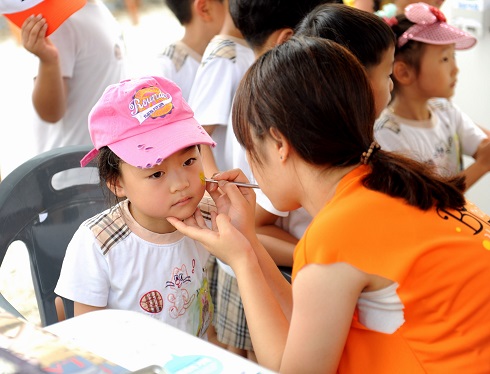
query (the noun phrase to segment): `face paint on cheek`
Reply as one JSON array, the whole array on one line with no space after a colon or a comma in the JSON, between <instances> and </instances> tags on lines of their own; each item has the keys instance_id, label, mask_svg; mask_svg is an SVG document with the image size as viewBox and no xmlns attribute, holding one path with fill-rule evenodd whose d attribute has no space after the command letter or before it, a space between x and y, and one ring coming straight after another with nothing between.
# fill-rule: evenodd
<instances>
[{"instance_id":1,"label":"face paint on cheek","mask_svg":"<svg viewBox=\"0 0 490 374\"><path fill-rule=\"evenodd\" d=\"M204 185L206 184L204 172L202 170L199 174L200 180L201 180L201 184Z\"/></svg>"}]
</instances>

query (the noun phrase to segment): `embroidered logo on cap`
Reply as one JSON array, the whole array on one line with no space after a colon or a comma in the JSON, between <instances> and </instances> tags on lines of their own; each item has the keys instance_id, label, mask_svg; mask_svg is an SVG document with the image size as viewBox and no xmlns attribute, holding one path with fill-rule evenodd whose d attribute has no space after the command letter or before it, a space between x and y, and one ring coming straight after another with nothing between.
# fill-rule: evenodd
<instances>
[{"instance_id":1,"label":"embroidered logo on cap","mask_svg":"<svg viewBox=\"0 0 490 374\"><path fill-rule=\"evenodd\" d=\"M147 118L155 118L162 117L162 118L171 113L173 106L171 94L161 91L158 87L152 86L138 90L129 105L129 109L132 117L136 118L141 125Z\"/></svg>"}]
</instances>

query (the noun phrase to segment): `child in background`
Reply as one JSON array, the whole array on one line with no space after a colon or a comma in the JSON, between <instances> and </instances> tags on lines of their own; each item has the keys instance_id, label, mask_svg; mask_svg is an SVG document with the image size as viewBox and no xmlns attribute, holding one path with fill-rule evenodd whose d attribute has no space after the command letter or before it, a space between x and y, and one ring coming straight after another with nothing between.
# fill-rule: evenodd
<instances>
[{"instance_id":1,"label":"child in background","mask_svg":"<svg viewBox=\"0 0 490 374\"><path fill-rule=\"evenodd\" d=\"M160 75L174 82L181 88L184 99L188 101L191 88L203 55L205 49L210 41L220 30L222 26L226 10L223 4L223 0L165 0L165 4L173 13L185 30L184 36L179 40L167 46L161 55L157 58L155 70L155 75Z\"/></svg>"},{"instance_id":2,"label":"child in background","mask_svg":"<svg viewBox=\"0 0 490 374\"><path fill-rule=\"evenodd\" d=\"M202 147L205 175L210 177L216 172L233 168L230 138L234 135L228 125L233 97L237 86L245 72L254 60L253 52L246 43L241 33L234 24L229 11L229 0L223 0L226 11L224 22L219 34L214 37L205 50L201 64L198 70L190 93L189 102L194 111L197 119L218 144L212 152L209 147Z\"/></svg>"},{"instance_id":3,"label":"child in background","mask_svg":"<svg viewBox=\"0 0 490 374\"><path fill-rule=\"evenodd\" d=\"M457 78L458 70L455 59L455 51L471 48L477 40L469 34L447 24L444 16L438 9L424 3L416 3L408 6L405 11L405 15L398 16L392 27L398 39L393 70L394 90L394 97L388 108L384 110L375 125L375 138L384 149L399 152L431 165L442 175L451 176L461 172L466 178L467 189L490 170L490 141L485 133L465 114L448 100L453 96ZM463 154L474 158L475 162L464 170L462 158Z\"/></svg>"},{"instance_id":4,"label":"child in background","mask_svg":"<svg viewBox=\"0 0 490 374\"><path fill-rule=\"evenodd\" d=\"M22 27L22 41L25 49L39 58L38 74L35 78L31 101L38 116L34 121L35 154L68 145L91 145L90 137L87 127L87 118L90 111L107 86L118 82L125 77L125 49L120 26L107 7L101 0L89 0L82 8L74 13L48 37L46 33L49 27L46 20L40 15L32 16L26 20Z\"/></svg>"},{"instance_id":5,"label":"child in background","mask_svg":"<svg viewBox=\"0 0 490 374\"><path fill-rule=\"evenodd\" d=\"M233 168L232 140L234 136L230 121L231 105L236 88L249 66L253 63L254 55L231 19L228 0L224 0L223 4L226 10L224 22L219 34L212 39L206 49L191 89L189 103L195 112L196 118L218 144L212 151L210 147L202 146L203 163L205 175L209 177L220 170L225 170ZM252 347L246 326L245 318L237 292L231 290L233 281L232 271L225 263L217 262L212 257L208 265L211 275L211 291L215 307L215 322L214 329L210 329L210 341L246 358L252 350Z\"/></svg>"},{"instance_id":6,"label":"child in background","mask_svg":"<svg viewBox=\"0 0 490 374\"><path fill-rule=\"evenodd\" d=\"M205 184L199 145L214 146L214 142L193 117L193 112L182 97L180 89L172 82L160 77L144 77L109 86L91 111L89 118L89 128L95 148L81 160L82 167L96 157L101 180L113 192L119 203L82 223L68 246L55 293L73 301L75 315L106 308L138 311L203 338L212 320L213 306L209 292L205 265L209 256L207 251L197 242L178 233L165 219L169 216L176 216L183 220L193 215L205 191Z\"/></svg>"}]
</instances>

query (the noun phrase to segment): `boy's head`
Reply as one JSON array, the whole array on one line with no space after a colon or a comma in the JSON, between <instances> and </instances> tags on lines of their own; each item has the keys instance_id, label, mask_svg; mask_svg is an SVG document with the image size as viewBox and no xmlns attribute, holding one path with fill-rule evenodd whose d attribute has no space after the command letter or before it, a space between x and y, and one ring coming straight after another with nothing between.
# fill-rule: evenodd
<instances>
[{"instance_id":1,"label":"boy's head","mask_svg":"<svg viewBox=\"0 0 490 374\"><path fill-rule=\"evenodd\" d=\"M165 159L176 152L193 145L203 144L215 146L215 142L211 138L195 119L193 112L183 98L180 88L173 82L160 77L150 77L128 80L108 86L89 114L89 130L94 147L81 161L82 167L96 157L100 148L107 146L123 161L128 164L141 169L151 168L161 163Z\"/></svg>"},{"instance_id":2,"label":"boy's head","mask_svg":"<svg viewBox=\"0 0 490 374\"><path fill-rule=\"evenodd\" d=\"M167 6L174 14L180 23L180 24L184 26L188 24L192 21L193 17L193 8L196 2L197 9L201 9L206 8L208 2L216 1L215 2L223 3L223 0L163 0Z\"/></svg>"},{"instance_id":3,"label":"boy's head","mask_svg":"<svg viewBox=\"0 0 490 374\"><path fill-rule=\"evenodd\" d=\"M409 4L405 9L405 13L397 16L396 18L390 21L392 29L396 36L397 41L395 53L394 79L396 92L397 88L397 84L400 67L404 69L407 67L413 70L417 76L420 71L422 58L428 45L441 46L450 46L457 50L462 50L471 48L476 42L476 38L470 34L448 24L444 15L440 10L423 2Z\"/></svg>"},{"instance_id":4,"label":"boy's head","mask_svg":"<svg viewBox=\"0 0 490 374\"><path fill-rule=\"evenodd\" d=\"M229 0L230 14L236 26L241 32L245 39L254 50L260 50L274 32L283 29L288 29L293 30L304 16L317 5L324 3L342 2L338 0L304 0L300 1L286 0Z\"/></svg>"},{"instance_id":5,"label":"boy's head","mask_svg":"<svg viewBox=\"0 0 490 374\"><path fill-rule=\"evenodd\" d=\"M356 8L340 4L323 4L318 6L307 15L296 28L296 35L315 36L334 41L344 46L352 52L366 69L375 97L376 115L379 115L391 99L391 92L393 85L390 76L392 70L394 50L396 41L394 34L386 22L376 15Z\"/></svg>"}]
</instances>

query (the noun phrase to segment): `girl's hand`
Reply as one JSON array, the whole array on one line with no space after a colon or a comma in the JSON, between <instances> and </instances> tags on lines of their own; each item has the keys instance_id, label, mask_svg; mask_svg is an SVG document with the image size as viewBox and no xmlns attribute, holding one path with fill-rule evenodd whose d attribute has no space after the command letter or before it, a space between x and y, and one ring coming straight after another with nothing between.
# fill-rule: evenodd
<instances>
[{"instance_id":1,"label":"girl's hand","mask_svg":"<svg viewBox=\"0 0 490 374\"><path fill-rule=\"evenodd\" d=\"M238 264L244 264L246 259L253 251L249 242L241 232L237 230L231 222L230 217L225 214L221 214L211 213L213 225L212 229L208 228L199 208L197 208L194 215L182 221L174 217L167 217L167 220L178 230L183 234L202 243L208 251L233 268Z\"/></svg>"},{"instance_id":2,"label":"girl's hand","mask_svg":"<svg viewBox=\"0 0 490 374\"><path fill-rule=\"evenodd\" d=\"M255 193L252 188L242 187L238 187L232 183L227 183L231 181L236 182L243 182L248 183L249 181L240 169L234 169L214 175L212 178L221 182L217 183L208 183L207 188L208 192L215 202L218 214L226 214L230 219L232 224L246 237L250 240L255 235ZM217 226L212 215L213 227Z\"/></svg>"},{"instance_id":3,"label":"girl's hand","mask_svg":"<svg viewBox=\"0 0 490 374\"><path fill-rule=\"evenodd\" d=\"M40 15L28 17L24 22L21 28L21 33L22 43L25 49L38 57L43 63L53 63L58 61L58 51L57 49L46 36L46 32L48 26L45 19Z\"/></svg>"}]
</instances>

